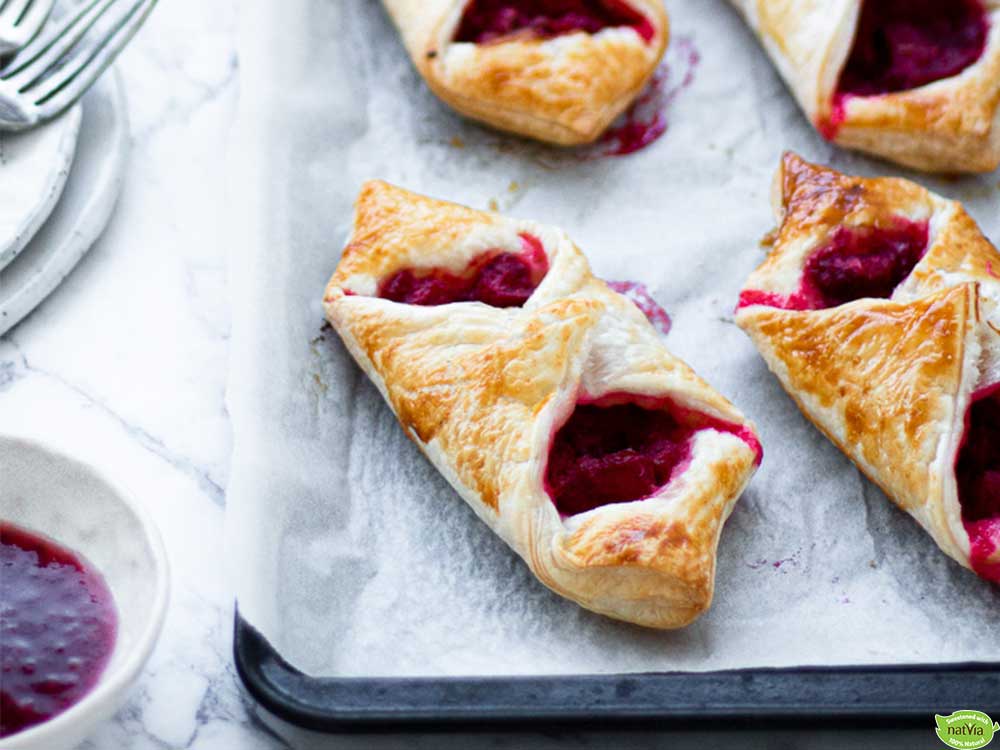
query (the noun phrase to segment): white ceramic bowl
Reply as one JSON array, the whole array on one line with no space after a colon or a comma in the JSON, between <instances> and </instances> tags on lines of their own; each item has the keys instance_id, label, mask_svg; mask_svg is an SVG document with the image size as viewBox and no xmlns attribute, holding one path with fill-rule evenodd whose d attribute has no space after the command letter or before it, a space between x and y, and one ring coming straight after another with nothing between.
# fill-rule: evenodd
<instances>
[{"instance_id":1,"label":"white ceramic bowl","mask_svg":"<svg viewBox=\"0 0 1000 750\"><path fill-rule=\"evenodd\" d=\"M0 435L0 519L42 534L86 558L103 575L113 595L118 615L117 639L107 667L92 690L68 710L50 720L0 741L4 750L61 750L71 748L87 737L96 724L110 717L123 703L129 688L137 679L152 650L162 626L169 597L169 570L160 535L147 514L127 493L93 468L32 440Z\"/></svg>"}]
</instances>

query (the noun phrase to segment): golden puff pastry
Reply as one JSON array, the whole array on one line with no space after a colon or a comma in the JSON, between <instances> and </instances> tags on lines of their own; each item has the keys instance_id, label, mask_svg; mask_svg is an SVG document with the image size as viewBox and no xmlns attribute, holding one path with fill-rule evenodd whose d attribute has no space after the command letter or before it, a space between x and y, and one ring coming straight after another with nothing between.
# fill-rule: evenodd
<instances>
[{"instance_id":1,"label":"golden puff pastry","mask_svg":"<svg viewBox=\"0 0 1000 750\"><path fill-rule=\"evenodd\" d=\"M668 43L668 20L661 0L439 0L383 0L415 65L435 94L463 115L498 128L562 146L593 142L642 90L660 62Z\"/></svg>"},{"instance_id":2,"label":"golden puff pastry","mask_svg":"<svg viewBox=\"0 0 1000 750\"><path fill-rule=\"evenodd\" d=\"M828 140L920 170L935 172L988 172L1000 165L1000 0L732 0L752 27L809 119Z\"/></svg>"},{"instance_id":3,"label":"golden puff pastry","mask_svg":"<svg viewBox=\"0 0 1000 750\"><path fill-rule=\"evenodd\" d=\"M752 423L668 351L639 308L594 277L584 256L562 230L426 198L378 181L365 184L358 199L352 235L323 298L327 318L395 413L404 430L473 509L521 557L545 586L593 611L649 627L674 628L688 624L708 608L713 596L717 548L722 526L759 463L762 452Z\"/></svg>"},{"instance_id":4,"label":"golden puff pastry","mask_svg":"<svg viewBox=\"0 0 1000 750\"><path fill-rule=\"evenodd\" d=\"M1000 256L959 203L941 198L906 180L853 178L807 163L788 153L775 179L774 204L778 227L769 240L772 250L742 290L736 319L804 414L899 506L913 516L949 556L989 580L1000 580Z\"/></svg>"}]
</instances>

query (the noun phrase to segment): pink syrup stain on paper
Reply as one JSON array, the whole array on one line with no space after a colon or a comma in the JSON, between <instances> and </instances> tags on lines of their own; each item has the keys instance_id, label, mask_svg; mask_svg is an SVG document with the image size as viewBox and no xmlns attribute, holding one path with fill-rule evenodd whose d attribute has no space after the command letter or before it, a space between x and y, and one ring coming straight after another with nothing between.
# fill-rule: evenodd
<instances>
[{"instance_id":1,"label":"pink syrup stain on paper","mask_svg":"<svg viewBox=\"0 0 1000 750\"><path fill-rule=\"evenodd\" d=\"M700 59L700 55L690 37L680 37L673 41L668 49L666 58L657 69L644 90L627 110L614 122L597 143L583 152L584 158L589 159L628 155L648 147L666 133L669 126L666 113L679 95L693 84Z\"/></svg>"},{"instance_id":2,"label":"pink syrup stain on paper","mask_svg":"<svg viewBox=\"0 0 1000 750\"><path fill-rule=\"evenodd\" d=\"M626 281L607 281L608 287L632 301L647 318L657 331L665 336L670 332L672 324L670 316L654 299L645 285L640 282Z\"/></svg>"}]
</instances>

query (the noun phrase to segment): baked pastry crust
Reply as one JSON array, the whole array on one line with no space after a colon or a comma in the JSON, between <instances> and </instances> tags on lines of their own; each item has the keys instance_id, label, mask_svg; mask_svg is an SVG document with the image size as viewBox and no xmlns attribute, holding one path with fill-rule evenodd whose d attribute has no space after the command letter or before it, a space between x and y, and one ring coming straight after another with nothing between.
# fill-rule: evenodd
<instances>
[{"instance_id":1,"label":"baked pastry crust","mask_svg":"<svg viewBox=\"0 0 1000 750\"><path fill-rule=\"evenodd\" d=\"M732 0L755 32L810 121L832 142L921 170L932 172L988 172L1000 166L1000 0L983 0L991 23L985 50L978 61L958 75L909 90L873 96L847 96L838 112L835 95L840 75L849 57L863 0Z\"/></svg>"},{"instance_id":2,"label":"baked pastry crust","mask_svg":"<svg viewBox=\"0 0 1000 750\"><path fill-rule=\"evenodd\" d=\"M769 239L773 247L767 259L752 275L743 289L789 295L799 282L807 257L841 226L879 226L901 216L930 223L930 243L925 255L889 300L864 298L824 310L786 310L759 304L744 304L735 317L803 413L900 507L914 517L950 557L971 569L969 534L963 523L955 466L973 393L1000 382L1000 256L962 206L904 180L886 178L868 179L846 176L786 154L775 181L774 208L779 227ZM1000 564L1000 541L995 552L985 563Z\"/></svg>"},{"instance_id":3,"label":"baked pastry crust","mask_svg":"<svg viewBox=\"0 0 1000 750\"><path fill-rule=\"evenodd\" d=\"M713 596L717 546L722 527L760 460L752 423L665 348L658 334L635 305L594 277L584 256L562 230L426 198L378 181L365 184L358 198L353 232L323 299L327 317L365 373L374 381L406 432L485 523L512 547L546 586L585 607L616 618L656 628L685 626L708 608ZM621 393L671 402L741 428L747 437L707 428L695 433L689 468L650 498L600 507L562 518L543 485L552 438L581 399ZM519 250L522 232L540 239L550 270L522 308L499 309L471 301L423 308L374 297L380 280L404 268L431 266L459 271L486 249Z\"/></svg>"},{"instance_id":4,"label":"baked pastry crust","mask_svg":"<svg viewBox=\"0 0 1000 750\"><path fill-rule=\"evenodd\" d=\"M418 71L435 94L461 114L500 129L561 145L577 145L594 141L642 90L660 62L668 43L669 27L662 0L628 0L629 5L646 16L654 31L648 43L630 28L606 28L595 34L579 32L548 39L517 38L484 44L452 41L468 0L383 0Z\"/></svg>"}]
</instances>

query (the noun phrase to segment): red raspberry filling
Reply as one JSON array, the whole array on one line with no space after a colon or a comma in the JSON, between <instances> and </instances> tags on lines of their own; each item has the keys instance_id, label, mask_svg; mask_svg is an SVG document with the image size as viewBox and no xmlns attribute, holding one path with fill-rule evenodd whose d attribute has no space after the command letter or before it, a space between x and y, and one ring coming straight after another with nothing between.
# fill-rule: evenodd
<instances>
[{"instance_id":1,"label":"red raspberry filling","mask_svg":"<svg viewBox=\"0 0 1000 750\"><path fill-rule=\"evenodd\" d=\"M646 43L651 41L656 31L649 20L623 0L471 0L466 7L454 38L456 42L488 43L523 34L533 38L549 38L578 31L594 34L607 27L629 27L634 29Z\"/></svg>"},{"instance_id":2,"label":"red raspberry filling","mask_svg":"<svg viewBox=\"0 0 1000 750\"><path fill-rule=\"evenodd\" d=\"M874 96L913 89L959 74L978 60L985 50L990 26L982 0L865 0L853 46L833 97L830 113L816 122L820 133L828 140L834 140L847 117L847 100L853 96Z\"/></svg>"},{"instance_id":3,"label":"red raspberry filling","mask_svg":"<svg viewBox=\"0 0 1000 750\"><path fill-rule=\"evenodd\" d=\"M690 462L694 435L701 431L710 429L737 435L755 450L758 463L762 455L760 444L749 428L724 422L678 406L668 400L614 393L595 401L584 400L578 403L569 419L556 433L550 448L545 477L546 489L562 516L579 514L607 504L621 503L648 498L681 474Z\"/></svg>"},{"instance_id":4,"label":"red raspberry filling","mask_svg":"<svg viewBox=\"0 0 1000 750\"><path fill-rule=\"evenodd\" d=\"M524 249L519 255L498 250L488 251L476 257L462 274L455 274L443 268L405 269L396 272L379 285L378 296L392 301L424 306L433 306L457 302L478 301L499 308L519 307L524 305L548 271L548 262L541 240L526 233L520 235Z\"/></svg>"},{"instance_id":5,"label":"red raspberry filling","mask_svg":"<svg viewBox=\"0 0 1000 750\"><path fill-rule=\"evenodd\" d=\"M913 89L960 73L979 59L985 50L989 27L985 8L981 0L865 0L852 49L838 87L838 94L868 96Z\"/></svg>"},{"instance_id":6,"label":"red raspberry filling","mask_svg":"<svg viewBox=\"0 0 1000 750\"><path fill-rule=\"evenodd\" d=\"M970 538L973 568L985 578L1000 582L1000 564L986 562L1000 544L1000 383L974 394L966 419L966 430L958 456L955 469L963 520Z\"/></svg>"},{"instance_id":7,"label":"red raspberry filling","mask_svg":"<svg viewBox=\"0 0 1000 750\"><path fill-rule=\"evenodd\" d=\"M888 227L839 227L828 243L812 253L807 259L799 289L790 296L756 290L747 290L741 293L738 308L758 304L792 310L811 310L831 308L862 298L890 298L897 287L908 277L926 252L929 240L929 224L898 218Z\"/></svg>"}]
</instances>

